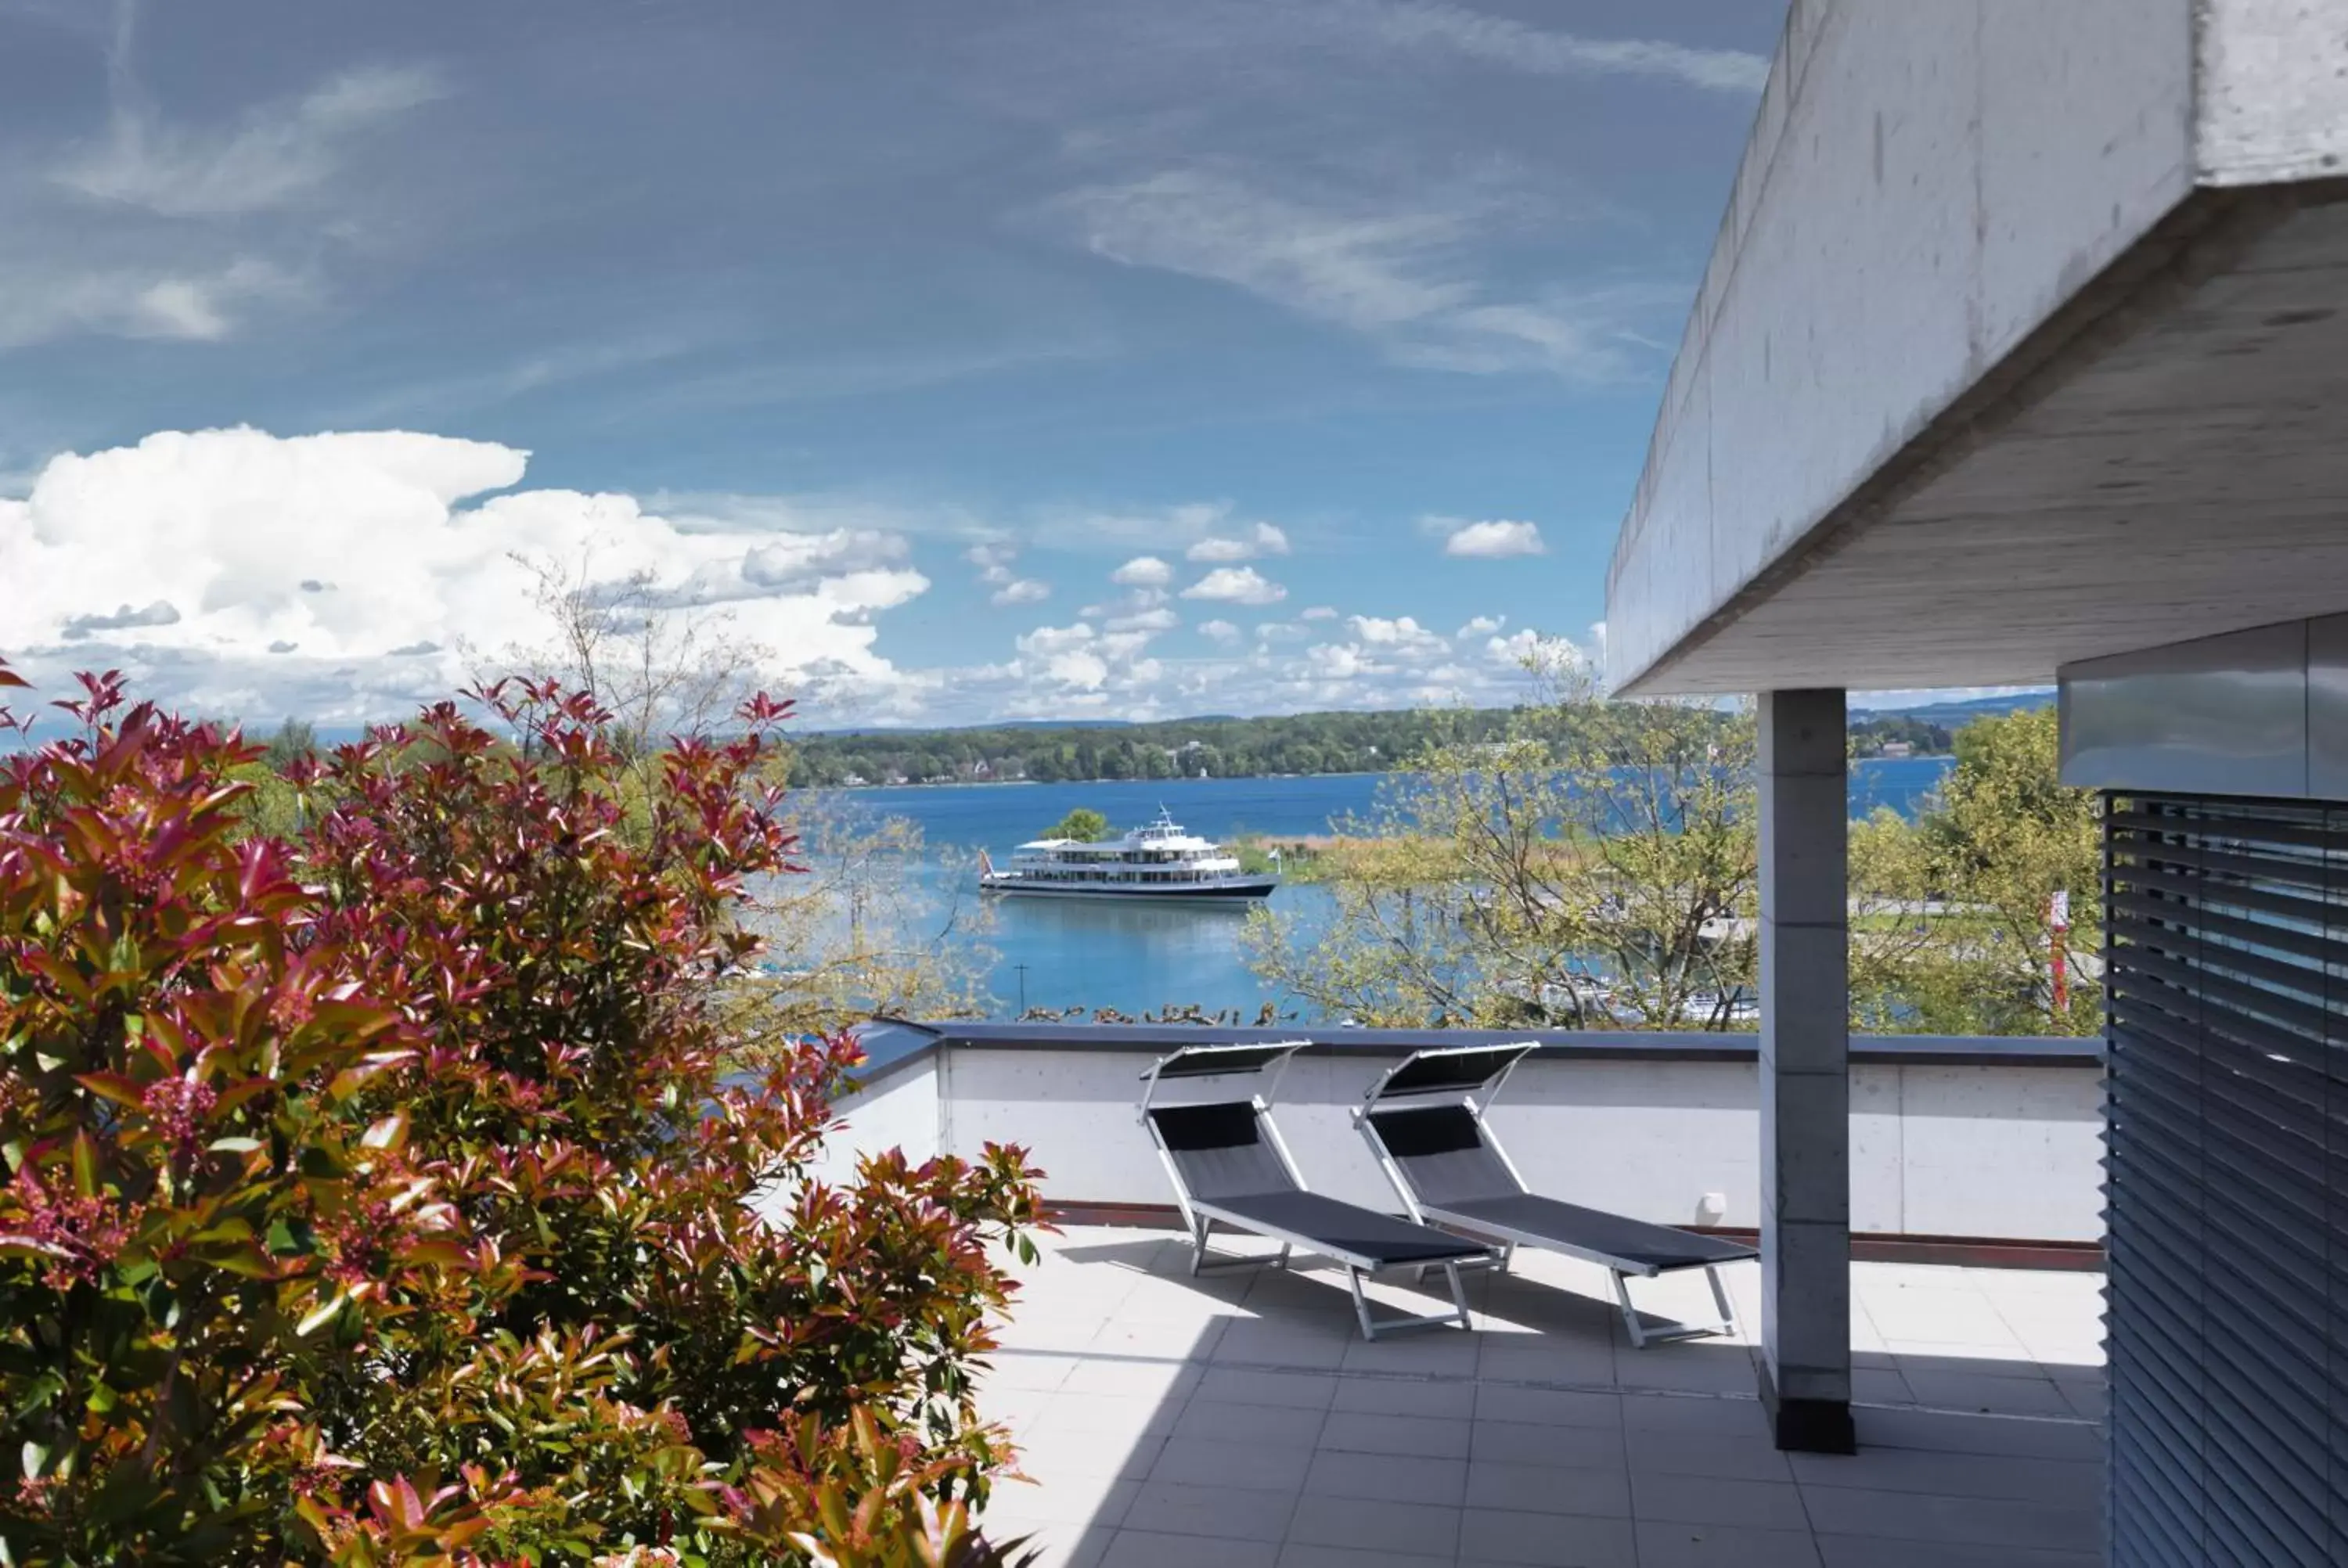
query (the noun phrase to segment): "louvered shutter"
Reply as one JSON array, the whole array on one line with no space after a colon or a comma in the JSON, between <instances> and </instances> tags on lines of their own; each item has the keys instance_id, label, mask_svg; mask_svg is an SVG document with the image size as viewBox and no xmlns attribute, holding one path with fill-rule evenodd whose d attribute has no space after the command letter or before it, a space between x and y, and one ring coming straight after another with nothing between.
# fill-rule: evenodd
<instances>
[{"instance_id":1,"label":"louvered shutter","mask_svg":"<svg viewBox=\"0 0 2348 1568\"><path fill-rule=\"evenodd\" d=\"M2229 798L2117 794L2107 801L2107 990L2110 1019L2107 1181L2111 1556L2116 1565L2348 1563L2348 806Z\"/></svg>"}]
</instances>

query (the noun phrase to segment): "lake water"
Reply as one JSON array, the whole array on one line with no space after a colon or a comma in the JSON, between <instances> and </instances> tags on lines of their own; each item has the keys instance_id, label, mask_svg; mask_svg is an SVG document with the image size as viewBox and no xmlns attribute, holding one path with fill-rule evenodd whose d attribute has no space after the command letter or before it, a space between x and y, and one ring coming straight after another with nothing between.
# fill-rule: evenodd
<instances>
[{"instance_id":1,"label":"lake water","mask_svg":"<svg viewBox=\"0 0 2348 1568\"><path fill-rule=\"evenodd\" d=\"M1014 897L990 900L994 924L986 940L1001 956L992 977L998 1017L1016 1017L1022 1006L1111 1008L1131 1015L1195 1004L1210 1012L1235 1008L1250 1021L1264 1003L1293 1007L1257 980L1241 960L1238 939L1247 914L1243 907L1137 906L1104 901ZM1192 832L1220 840L1243 834L1297 835L1328 833L1333 821L1372 812L1386 775L1350 774L1274 778L1141 781L861 789L850 794L859 808L915 821L932 848L992 852L998 859L1079 805L1099 810L1118 832L1154 816L1161 804ZM1946 775L1947 758L1856 762L1850 781L1853 815L1865 815L1882 805L1909 815ZM1299 885L1281 887L1269 900L1275 910L1310 921L1328 907L1328 896L1317 886ZM967 877L967 869L931 874Z\"/></svg>"}]
</instances>

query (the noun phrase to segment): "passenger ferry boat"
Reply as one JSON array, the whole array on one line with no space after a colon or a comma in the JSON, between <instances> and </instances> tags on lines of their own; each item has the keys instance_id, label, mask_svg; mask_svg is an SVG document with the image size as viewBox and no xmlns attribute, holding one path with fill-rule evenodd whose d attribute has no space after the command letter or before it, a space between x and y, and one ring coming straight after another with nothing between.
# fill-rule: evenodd
<instances>
[{"instance_id":1,"label":"passenger ferry boat","mask_svg":"<svg viewBox=\"0 0 2348 1568\"><path fill-rule=\"evenodd\" d=\"M1008 866L999 869L981 852L981 888L991 893L1164 900L1225 900L1266 897L1280 884L1278 875L1244 873L1238 859L1212 841L1189 835L1162 806L1158 819L1113 841L1089 842L1069 839L1043 839L1018 845Z\"/></svg>"}]
</instances>

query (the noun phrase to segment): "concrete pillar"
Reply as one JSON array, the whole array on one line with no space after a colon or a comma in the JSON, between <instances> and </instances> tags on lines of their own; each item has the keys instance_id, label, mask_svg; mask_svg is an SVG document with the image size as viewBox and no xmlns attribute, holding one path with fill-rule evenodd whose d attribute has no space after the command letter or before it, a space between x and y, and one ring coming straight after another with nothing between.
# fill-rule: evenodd
<instances>
[{"instance_id":1,"label":"concrete pillar","mask_svg":"<svg viewBox=\"0 0 2348 1568\"><path fill-rule=\"evenodd\" d=\"M1760 696L1758 712L1760 938L1760 1195L1763 1289L1761 1392L1780 1449L1851 1452L1849 1218L1846 700L1842 689L1774 692Z\"/></svg>"}]
</instances>

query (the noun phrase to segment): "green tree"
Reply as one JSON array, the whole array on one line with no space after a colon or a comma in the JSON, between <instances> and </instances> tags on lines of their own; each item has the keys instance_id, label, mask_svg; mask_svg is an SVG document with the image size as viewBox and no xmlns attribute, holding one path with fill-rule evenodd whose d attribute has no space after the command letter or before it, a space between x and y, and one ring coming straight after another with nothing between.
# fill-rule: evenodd
<instances>
[{"instance_id":1,"label":"green tree","mask_svg":"<svg viewBox=\"0 0 2348 1568\"><path fill-rule=\"evenodd\" d=\"M1884 809L1852 831L1852 873L1859 916L1853 950L1854 1009L1868 1027L1930 1032L2094 1034L2101 1028L2100 805L2096 793L2059 784L2058 716L2049 708L1975 720L1954 735L1955 764L1939 797L1910 825ZM2065 1002L2057 1007L2050 912L2057 893L2066 896L2071 925L2064 944Z\"/></svg>"},{"instance_id":2,"label":"green tree","mask_svg":"<svg viewBox=\"0 0 2348 1568\"><path fill-rule=\"evenodd\" d=\"M270 768L283 774L295 761L315 755L318 750L314 727L306 722L290 717L283 721L280 728L268 745L265 760Z\"/></svg>"},{"instance_id":3,"label":"green tree","mask_svg":"<svg viewBox=\"0 0 2348 1568\"><path fill-rule=\"evenodd\" d=\"M1108 825L1106 816L1094 809L1078 807L1072 810L1059 822L1045 831L1044 837L1073 840L1086 843L1097 842L1107 836Z\"/></svg>"},{"instance_id":4,"label":"green tree","mask_svg":"<svg viewBox=\"0 0 2348 1568\"><path fill-rule=\"evenodd\" d=\"M1334 903L1334 916L1312 926L1265 908L1251 911L1244 942L1256 972L1329 1013L1375 1025L1729 1028L1747 1015L1754 983L1756 874L1751 716L1694 704L1603 702L1582 667L1554 664L1536 670L1544 700L1514 712L1502 737L1486 741L1458 720L1394 777L1370 821L1346 823L1317 869Z\"/></svg>"}]
</instances>

